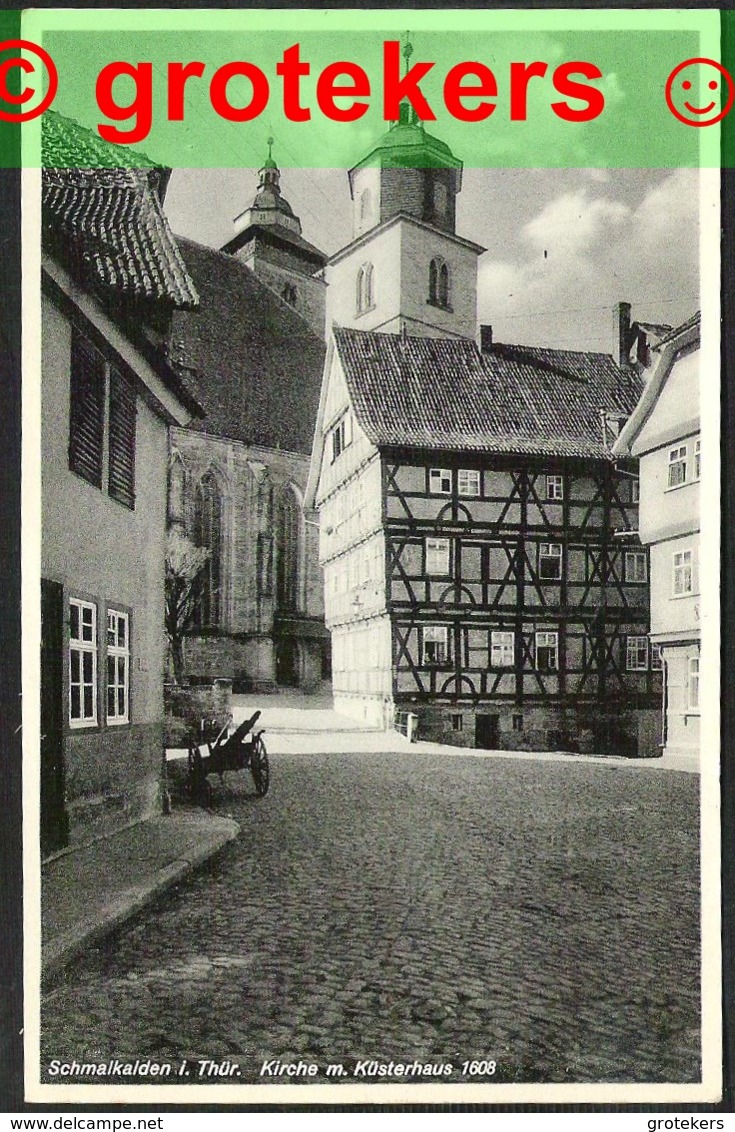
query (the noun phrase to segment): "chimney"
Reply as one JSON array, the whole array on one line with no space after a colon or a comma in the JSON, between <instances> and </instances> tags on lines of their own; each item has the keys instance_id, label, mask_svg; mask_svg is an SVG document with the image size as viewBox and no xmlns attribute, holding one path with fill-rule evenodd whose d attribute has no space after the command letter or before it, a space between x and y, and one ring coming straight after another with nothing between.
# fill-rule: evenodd
<instances>
[{"instance_id":1,"label":"chimney","mask_svg":"<svg viewBox=\"0 0 735 1132\"><path fill-rule=\"evenodd\" d=\"M613 356L618 365L622 366L628 363L630 348L632 344L630 336L631 326L631 303L621 302L614 308L613 325L614 344Z\"/></svg>"},{"instance_id":2,"label":"chimney","mask_svg":"<svg viewBox=\"0 0 735 1132\"><path fill-rule=\"evenodd\" d=\"M491 352L493 344L493 333L491 325L484 325L480 324L480 349L482 353Z\"/></svg>"}]
</instances>

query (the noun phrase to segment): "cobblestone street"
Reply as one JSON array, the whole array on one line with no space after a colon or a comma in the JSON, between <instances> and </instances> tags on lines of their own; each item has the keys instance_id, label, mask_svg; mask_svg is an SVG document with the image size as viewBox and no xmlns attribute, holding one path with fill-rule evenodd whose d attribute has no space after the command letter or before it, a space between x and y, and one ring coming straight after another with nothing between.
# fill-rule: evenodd
<instances>
[{"instance_id":1,"label":"cobblestone street","mask_svg":"<svg viewBox=\"0 0 735 1132\"><path fill-rule=\"evenodd\" d=\"M699 1079L699 979L698 776L658 769L510 758L485 758L409 753L277 755L272 759L272 792L260 801L245 775L229 775L215 790L215 809L239 822L243 833L214 862L175 889L101 948L87 951L44 1002L42 1066L52 1059L229 1059L239 1063L242 1082L257 1080L264 1058L352 1064L356 1058L451 1063L458 1082L462 1061L493 1059L498 1071L483 1081L695 1081Z\"/></svg>"}]
</instances>

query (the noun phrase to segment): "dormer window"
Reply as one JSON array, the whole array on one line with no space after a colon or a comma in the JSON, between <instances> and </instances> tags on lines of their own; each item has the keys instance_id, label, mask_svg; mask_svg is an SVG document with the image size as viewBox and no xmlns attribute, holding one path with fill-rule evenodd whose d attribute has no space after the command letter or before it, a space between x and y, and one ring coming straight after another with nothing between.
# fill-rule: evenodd
<instances>
[{"instance_id":1,"label":"dormer window","mask_svg":"<svg viewBox=\"0 0 735 1132\"><path fill-rule=\"evenodd\" d=\"M372 263L365 263L360 268L357 275L356 290L356 308L357 316L365 313L374 307L374 271Z\"/></svg>"},{"instance_id":2,"label":"dormer window","mask_svg":"<svg viewBox=\"0 0 735 1132\"><path fill-rule=\"evenodd\" d=\"M449 269L447 263L440 257L436 257L430 261L429 272L429 293L428 302L432 305L449 310L450 286Z\"/></svg>"}]
</instances>

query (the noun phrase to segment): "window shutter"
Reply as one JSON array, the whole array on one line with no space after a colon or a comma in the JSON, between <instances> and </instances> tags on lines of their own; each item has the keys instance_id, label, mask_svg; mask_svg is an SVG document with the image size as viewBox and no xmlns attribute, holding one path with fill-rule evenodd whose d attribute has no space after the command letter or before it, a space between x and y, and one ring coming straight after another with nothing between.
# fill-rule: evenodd
<instances>
[{"instance_id":1,"label":"window shutter","mask_svg":"<svg viewBox=\"0 0 735 1132\"><path fill-rule=\"evenodd\" d=\"M105 367L103 358L83 335L74 329L72 337L70 388L69 468L97 487L102 488L102 469L103 459Z\"/></svg>"},{"instance_id":2,"label":"window shutter","mask_svg":"<svg viewBox=\"0 0 735 1132\"><path fill-rule=\"evenodd\" d=\"M131 383L115 370L111 368L110 373L109 459L109 495L121 502L133 510L135 503L135 442L136 420L136 395Z\"/></svg>"}]
</instances>

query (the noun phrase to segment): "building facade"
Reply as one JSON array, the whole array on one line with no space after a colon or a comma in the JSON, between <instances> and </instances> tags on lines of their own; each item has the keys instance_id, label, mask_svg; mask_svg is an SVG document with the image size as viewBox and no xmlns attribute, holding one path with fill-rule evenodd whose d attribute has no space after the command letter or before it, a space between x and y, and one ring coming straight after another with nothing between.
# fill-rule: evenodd
<instances>
[{"instance_id":1,"label":"building facade","mask_svg":"<svg viewBox=\"0 0 735 1132\"><path fill-rule=\"evenodd\" d=\"M658 754L659 657L648 644L648 556L638 539L637 465L615 466L610 445L642 394L641 365L630 361L630 350L644 340L625 303L618 312L616 356L495 344L488 326L476 344L476 256L482 249L454 236L454 197L459 187L458 160L409 118L390 129L370 156L367 219L359 191L361 166L352 171L356 238L330 264L330 310L338 312L328 348L307 501L319 509L327 627L332 632L334 696L337 709L389 727L402 712L417 715L420 737L484 748L606 750L631 754Z\"/></svg>"},{"instance_id":2,"label":"building facade","mask_svg":"<svg viewBox=\"0 0 735 1132\"><path fill-rule=\"evenodd\" d=\"M42 462L41 830L43 851L47 854L160 810L159 791L164 723L163 674L165 651L163 621L168 429L187 422L200 407L165 359L162 342L173 309L194 308L198 298L162 212L166 170L115 168L124 158L77 125L52 114L44 116L44 156L49 167L57 156L64 167L43 170L42 362L41 428ZM98 219L106 215L115 221L101 237ZM93 155L104 168L80 169ZM133 164L139 155L124 155Z\"/></svg>"},{"instance_id":3,"label":"building facade","mask_svg":"<svg viewBox=\"0 0 735 1132\"><path fill-rule=\"evenodd\" d=\"M184 648L186 676L194 683L229 677L237 690L273 691L282 686L313 690L329 675L329 638L324 625L316 516L303 505L324 359L325 282L321 276L325 256L301 237L299 221L280 191L280 173L269 154L252 206L236 219L236 236L220 251L179 238L180 251L201 297L197 312L179 312L173 320L169 349L171 360L193 388L205 411L204 418L172 433L169 469L169 522L209 551L197 621L187 636Z\"/></svg>"},{"instance_id":4,"label":"building facade","mask_svg":"<svg viewBox=\"0 0 735 1132\"><path fill-rule=\"evenodd\" d=\"M699 373L700 318L698 314L662 339L657 348L658 359L645 392L614 447L622 457L634 456L640 460L640 538L650 549L651 571L651 643L663 656L665 677L663 695L663 743L665 753L675 755L700 753L700 696L699 673L701 641L699 567L700 500L699 495L700 467Z\"/></svg>"}]
</instances>

